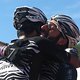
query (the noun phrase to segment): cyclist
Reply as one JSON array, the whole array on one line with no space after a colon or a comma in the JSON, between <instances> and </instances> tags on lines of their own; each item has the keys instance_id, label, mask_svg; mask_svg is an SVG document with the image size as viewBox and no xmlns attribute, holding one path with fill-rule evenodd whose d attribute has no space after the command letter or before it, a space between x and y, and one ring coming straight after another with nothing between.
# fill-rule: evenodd
<instances>
[{"instance_id":1,"label":"cyclist","mask_svg":"<svg viewBox=\"0 0 80 80\"><path fill-rule=\"evenodd\" d=\"M77 59L76 57L77 61L73 63L72 60L73 62L74 58L72 55L74 54L70 54L67 52L65 52L65 49L68 48L72 48L76 45L79 40L78 40L80 33L79 34L79 29L71 17L66 15L55 15L57 16L52 16L50 22L49 20L49 24L46 24L42 26L42 34L43 36L48 38L49 39L53 41L56 46L55 46L59 52L59 54L57 56L60 62L61 61L62 61L61 64L62 62L61 66L61 70L59 71L59 76L58 74L57 80L61 79L62 80L76 80L77 76L75 65L77 67L79 67L80 62L78 58ZM61 75L60 75L63 71L62 77ZM69 58L64 57L66 56ZM61 71L62 69L62 72Z\"/></svg>"},{"instance_id":2,"label":"cyclist","mask_svg":"<svg viewBox=\"0 0 80 80\"><path fill-rule=\"evenodd\" d=\"M6 80L4 79L9 80L9 79L14 80L39 80L36 77L36 76L38 72L37 69L38 71L37 67L39 67L39 64L43 54L41 52L45 53L44 54L44 55L48 53L47 51L46 51L48 47L45 45L51 46L46 43L50 41L48 39L47 42L44 38L36 37L34 36L40 36L40 32L41 28L40 28L43 24L47 23L47 19L44 13L39 9L35 7L30 7L24 6L26 7L19 7L15 10L14 15L14 27L15 27L17 31L18 39L14 40L11 41L11 44L8 45L4 54L5 58L1 60L0 61L0 79L2 80ZM46 50L44 50L43 47L46 47Z\"/></svg>"}]
</instances>

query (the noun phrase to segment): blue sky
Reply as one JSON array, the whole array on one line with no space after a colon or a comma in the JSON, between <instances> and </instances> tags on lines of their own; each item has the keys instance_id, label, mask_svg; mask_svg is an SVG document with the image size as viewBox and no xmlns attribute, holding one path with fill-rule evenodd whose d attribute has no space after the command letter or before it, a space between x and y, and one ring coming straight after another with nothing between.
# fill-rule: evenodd
<instances>
[{"instance_id":1,"label":"blue sky","mask_svg":"<svg viewBox=\"0 0 80 80\"><path fill-rule=\"evenodd\" d=\"M32 7L34 6L40 8L46 15L49 20L51 16L57 14L65 14L71 16L79 27L80 25L80 9L79 11L80 7L80 0L1 0L0 3L0 41L6 42L8 43L13 39L17 38L16 33L16 31L13 26L13 17L14 9L15 11L16 7L23 6L28 6Z\"/></svg>"}]
</instances>

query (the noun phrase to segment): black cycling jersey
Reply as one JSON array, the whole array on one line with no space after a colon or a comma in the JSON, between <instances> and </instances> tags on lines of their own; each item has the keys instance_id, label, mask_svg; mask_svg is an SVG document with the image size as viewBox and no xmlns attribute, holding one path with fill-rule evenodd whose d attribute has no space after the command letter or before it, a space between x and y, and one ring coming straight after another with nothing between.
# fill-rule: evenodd
<instances>
[{"instance_id":1,"label":"black cycling jersey","mask_svg":"<svg viewBox=\"0 0 80 80\"><path fill-rule=\"evenodd\" d=\"M9 54L6 59L0 61L0 65L3 65L0 68L0 80L55 80L56 78L56 73L58 72L60 65L60 63L65 62L67 62L67 55L66 57L65 51L58 51L58 48L57 50L55 45L53 45L52 41L49 40L41 37L32 37L34 38L30 38L23 40L16 40L12 42L15 44L9 45ZM61 58L61 53L64 54L65 54L65 57L62 56ZM59 53L59 57L58 55Z\"/></svg>"}]
</instances>

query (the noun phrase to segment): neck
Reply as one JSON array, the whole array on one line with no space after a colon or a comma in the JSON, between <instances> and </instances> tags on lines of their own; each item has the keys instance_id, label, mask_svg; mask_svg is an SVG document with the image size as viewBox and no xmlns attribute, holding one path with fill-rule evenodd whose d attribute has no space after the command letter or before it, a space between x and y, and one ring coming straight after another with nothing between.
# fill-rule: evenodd
<instances>
[{"instance_id":1,"label":"neck","mask_svg":"<svg viewBox=\"0 0 80 80\"><path fill-rule=\"evenodd\" d=\"M20 39L25 39L26 38L25 35L23 35L18 38Z\"/></svg>"}]
</instances>

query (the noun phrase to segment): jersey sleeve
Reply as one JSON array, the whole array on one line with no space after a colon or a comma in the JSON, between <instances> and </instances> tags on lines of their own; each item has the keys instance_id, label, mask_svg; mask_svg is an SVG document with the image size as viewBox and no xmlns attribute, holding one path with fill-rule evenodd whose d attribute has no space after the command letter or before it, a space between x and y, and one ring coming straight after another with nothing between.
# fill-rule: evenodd
<instances>
[{"instance_id":1,"label":"jersey sleeve","mask_svg":"<svg viewBox=\"0 0 80 80\"><path fill-rule=\"evenodd\" d=\"M5 55L5 51L7 47L8 44L0 41L0 57L3 57Z\"/></svg>"},{"instance_id":2,"label":"jersey sleeve","mask_svg":"<svg viewBox=\"0 0 80 80\"><path fill-rule=\"evenodd\" d=\"M67 48L66 51L66 53L67 51L69 55L74 55L72 56L78 57L78 50L75 48Z\"/></svg>"}]
</instances>

